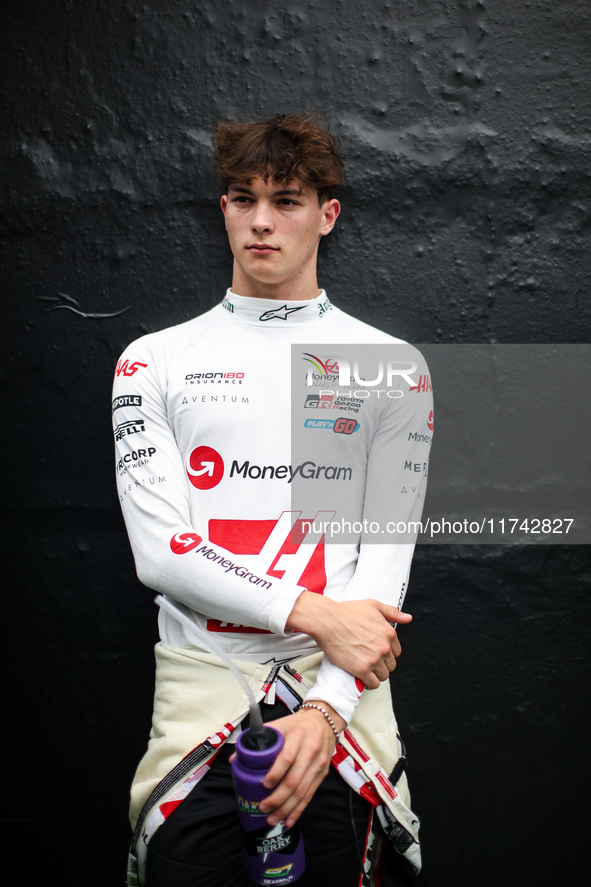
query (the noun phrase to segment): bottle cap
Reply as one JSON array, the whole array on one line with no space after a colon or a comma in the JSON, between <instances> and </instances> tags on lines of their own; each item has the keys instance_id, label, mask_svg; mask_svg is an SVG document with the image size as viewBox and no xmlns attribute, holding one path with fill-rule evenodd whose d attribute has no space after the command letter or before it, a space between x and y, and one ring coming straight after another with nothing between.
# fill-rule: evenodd
<instances>
[{"instance_id":1,"label":"bottle cap","mask_svg":"<svg viewBox=\"0 0 591 887\"><path fill-rule=\"evenodd\" d=\"M262 732L248 729L241 733L236 743L236 750L239 761L249 768L265 770L271 766L283 746L284 740L282 735L275 728L265 726Z\"/></svg>"}]
</instances>

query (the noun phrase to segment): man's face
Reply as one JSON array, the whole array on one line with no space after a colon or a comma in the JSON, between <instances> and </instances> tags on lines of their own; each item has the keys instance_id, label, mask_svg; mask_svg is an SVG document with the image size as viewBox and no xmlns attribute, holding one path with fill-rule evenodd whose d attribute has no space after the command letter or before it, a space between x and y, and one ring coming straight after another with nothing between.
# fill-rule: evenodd
<instances>
[{"instance_id":1,"label":"man's face","mask_svg":"<svg viewBox=\"0 0 591 887\"><path fill-rule=\"evenodd\" d=\"M319 207L316 191L310 188L301 186L297 181L289 182L286 187L279 183L256 178L249 183L239 183L231 186L221 200L231 249L234 256L233 289L243 295L299 299L311 298L317 296L316 265L320 237L331 231L340 210L338 200L328 200Z\"/></svg>"}]
</instances>

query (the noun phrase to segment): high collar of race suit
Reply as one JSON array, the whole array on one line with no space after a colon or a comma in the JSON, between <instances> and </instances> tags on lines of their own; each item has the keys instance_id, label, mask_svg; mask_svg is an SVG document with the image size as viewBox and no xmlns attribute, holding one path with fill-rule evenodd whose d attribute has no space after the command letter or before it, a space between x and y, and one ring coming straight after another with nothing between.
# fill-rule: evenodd
<instances>
[{"instance_id":1,"label":"high collar of race suit","mask_svg":"<svg viewBox=\"0 0 591 887\"><path fill-rule=\"evenodd\" d=\"M233 320L250 322L261 327L282 327L304 326L325 317L330 313L333 307L324 290L320 290L319 295L315 299L301 301L279 300L245 297L235 293L229 287L221 306Z\"/></svg>"}]
</instances>

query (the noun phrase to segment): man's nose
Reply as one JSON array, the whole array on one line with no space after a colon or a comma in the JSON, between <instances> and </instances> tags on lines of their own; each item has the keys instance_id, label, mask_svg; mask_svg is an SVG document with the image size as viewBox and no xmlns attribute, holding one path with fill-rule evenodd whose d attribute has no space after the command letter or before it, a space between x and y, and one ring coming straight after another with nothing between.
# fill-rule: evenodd
<instances>
[{"instance_id":1,"label":"man's nose","mask_svg":"<svg viewBox=\"0 0 591 887\"><path fill-rule=\"evenodd\" d=\"M252 227L256 232L270 231L273 227L271 207L264 202L258 202L254 210L252 220Z\"/></svg>"}]
</instances>

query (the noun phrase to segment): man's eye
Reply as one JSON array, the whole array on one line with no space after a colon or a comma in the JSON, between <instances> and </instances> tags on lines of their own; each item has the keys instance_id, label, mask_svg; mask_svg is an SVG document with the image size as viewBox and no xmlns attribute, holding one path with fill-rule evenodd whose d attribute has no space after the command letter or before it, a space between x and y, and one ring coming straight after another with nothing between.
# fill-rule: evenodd
<instances>
[{"instance_id":1,"label":"man's eye","mask_svg":"<svg viewBox=\"0 0 591 887\"><path fill-rule=\"evenodd\" d=\"M246 203L251 199L244 195L237 195L231 199L231 202L236 203Z\"/></svg>"}]
</instances>

